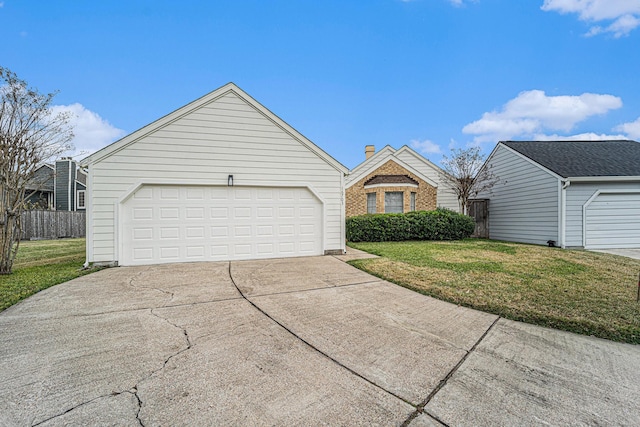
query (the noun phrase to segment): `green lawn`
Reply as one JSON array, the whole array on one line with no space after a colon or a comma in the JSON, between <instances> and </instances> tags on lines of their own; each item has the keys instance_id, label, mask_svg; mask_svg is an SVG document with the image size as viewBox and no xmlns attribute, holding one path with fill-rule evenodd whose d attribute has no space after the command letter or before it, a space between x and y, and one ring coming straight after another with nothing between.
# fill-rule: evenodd
<instances>
[{"instance_id":1,"label":"green lawn","mask_svg":"<svg viewBox=\"0 0 640 427\"><path fill-rule=\"evenodd\" d=\"M21 242L11 275L0 275L0 311L44 289L89 273L96 270L81 270L82 266L85 261L85 238L80 239L72 239L27 241Z\"/></svg>"},{"instance_id":2,"label":"green lawn","mask_svg":"<svg viewBox=\"0 0 640 427\"><path fill-rule=\"evenodd\" d=\"M409 242L349 243L353 247L378 255L383 258L352 261L353 265L377 276L411 289L446 301L492 313L511 319L618 341L640 344L640 304L636 302L640 261L606 254L485 240L469 239L464 241L442 242Z\"/></svg>"}]
</instances>

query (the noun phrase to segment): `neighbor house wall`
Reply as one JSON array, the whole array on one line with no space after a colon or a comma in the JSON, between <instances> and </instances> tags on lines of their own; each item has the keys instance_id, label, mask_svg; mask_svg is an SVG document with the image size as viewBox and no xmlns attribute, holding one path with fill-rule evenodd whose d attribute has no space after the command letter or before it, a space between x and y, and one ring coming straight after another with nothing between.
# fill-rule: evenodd
<instances>
[{"instance_id":1,"label":"neighbor house wall","mask_svg":"<svg viewBox=\"0 0 640 427\"><path fill-rule=\"evenodd\" d=\"M490 192L480 194L478 198L490 198L489 209L489 230L491 239L538 244L547 244L548 239L559 242L559 179L501 145L499 145L489 159L488 164L499 181Z\"/></svg>"},{"instance_id":2,"label":"neighbor house wall","mask_svg":"<svg viewBox=\"0 0 640 427\"><path fill-rule=\"evenodd\" d=\"M67 211L71 210L69 198L69 173L71 165L71 162L67 160L60 160L56 162L55 179L55 204L56 210Z\"/></svg>"},{"instance_id":3,"label":"neighbor house wall","mask_svg":"<svg viewBox=\"0 0 640 427\"><path fill-rule=\"evenodd\" d=\"M416 210L432 210L436 208L436 199L437 195L436 188L432 186L392 160L386 162L361 179L348 187L345 191L346 201L346 217L365 214L367 213L367 194L376 192L376 203L377 213L384 213L384 192L400 191L404 192L404 212L410 211L410 192L416 192ZM390 186L370 188L365 189L363 184L371 178L378 175L406 175L418 182L418 188L406 186Z\"/></svg>"},{"instance_id":4,"label":"neighbor house wall","mask_svg":"<svg viewBox=\"0 0 640 427\"><path fill-rule=\"evenodd\" d=\"M625 191L634 190L640 190L640 184L632 182L609 183L605 182L595 183L584 183L572 182L570 186L566 189L566 237L565 246L568 247L582 248L584 244L583 239L583 205L599 190L606 191L621 190Z\"/></svg>"},{"instance_id":5,"label":"neighbor house wall","mask_svg":"<svg viewBox=\"0 0 640 427\"><path fill-rule=\"evenodd\" d=\"M413 153L402 149L395 155L401 160L411 167L422 173L429 178L438 184L437 191L437 207L443 207L460 213L460 206L456 195L450 182L442 176L442 172L435 164L433 167L425 166L425 161L416 157Z\"/></svg>"},{"instance_id":6,"label":"neighbor house wall","mask_svg":"<svg viewBox=\"0 0 640 427\"><path fill-rule=\"evenodd\" d=\"M233 175L235 186L309 186L324 201L324 250L338 250L344 248L344 212L342 186L343 173L308 149L282 127L234 93L229 91L195 110L142 137L133 143L91 164L88 193L91 227L89 232L93 233L87 243L91 245L89 262L109 262L117 260L116 248L117 230L117 207L119 199L140 183L149 182L179 183L187 181L192 184L226 186L228 175Z\"/></svg>"}]
</instances>

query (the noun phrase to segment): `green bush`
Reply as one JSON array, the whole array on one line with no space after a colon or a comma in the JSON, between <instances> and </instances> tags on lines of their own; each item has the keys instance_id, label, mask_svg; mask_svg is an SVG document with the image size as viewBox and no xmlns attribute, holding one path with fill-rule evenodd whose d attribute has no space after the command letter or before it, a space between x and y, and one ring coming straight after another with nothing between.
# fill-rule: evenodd
<instances>
[{"instance_id":1,"label":"green bush","mask_svg":"<svg viewBox=\"0 0 640 427\"><path fill-rule=\"evenodd\" d=\"M439 208L433 211L414 211L403 214L369 214L351 217L346 220L346 236L348 241L357 242L405 241L410 240L455 240L467 238L473 233L475 226L474 218L443 208Z\"/></svg>"}]
</instances>

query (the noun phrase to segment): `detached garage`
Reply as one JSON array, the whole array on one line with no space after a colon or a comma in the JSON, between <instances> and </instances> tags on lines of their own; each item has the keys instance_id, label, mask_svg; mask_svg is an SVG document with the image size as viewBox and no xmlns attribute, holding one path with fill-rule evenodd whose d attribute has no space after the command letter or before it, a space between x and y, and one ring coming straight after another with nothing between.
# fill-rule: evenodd
<instances>
[{"instance_id":1,"label":"detached garage","mask_svg":"<svg viewBox=\"0 0 640 427\"><path fill-rule=\"evenodd\" d=\"M490 238L495 239L547 245L549 240L562 247L591 249L640 248L640 143L633 141L609 140L605 141L505 141L498 144L485 164L500 179L491 192L478 196L489 199L489 220Z\"/></svg>"},{"instance_id":2,"label":"detached garage","mask_svg":"<svg viewBox=\"0 0 640 427\"><path fill-rule=\"evenodd\" d=\"M81 162L88 170L87 225L87 263L137 265L178 262L237 260L318 255L344 252L344 179L347 169L231 82L93 154Z\"/></svg>"}]
</instances>

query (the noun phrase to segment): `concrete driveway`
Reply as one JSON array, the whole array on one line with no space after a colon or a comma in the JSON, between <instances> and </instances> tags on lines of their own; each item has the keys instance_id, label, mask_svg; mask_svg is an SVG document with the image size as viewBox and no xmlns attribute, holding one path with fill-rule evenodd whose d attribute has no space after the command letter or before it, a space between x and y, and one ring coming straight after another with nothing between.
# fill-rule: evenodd
<instances>
[{"instance_id":1,"label":"concrete driveway","mask_svg":"<svg viewBox=\"0 0 640 427\"><path fill-rule=\"evenodd\" d=\"M634 259L639 259L640 261L640 249L610 249L606 250L593 250L594 252L598 252L616 255L622 256Z\"/></svg>"},{"instance_id":2,"label":"concrete driveway","mask_svg":"<svg viewBox=\"0 0 640 427\"><path fill-rule=\"evenodd\" d=\"M323 257L224 263L183 264L107 269L43 291L0 314L0 426L111 425L115 426L192 425L409 425L414 426L463 425L631 425L640 423L638 400L640 393L640 347L615 343L527 325L435 300L383 281L355 269L335 257Z\"/></svg>"}]
</instances>

